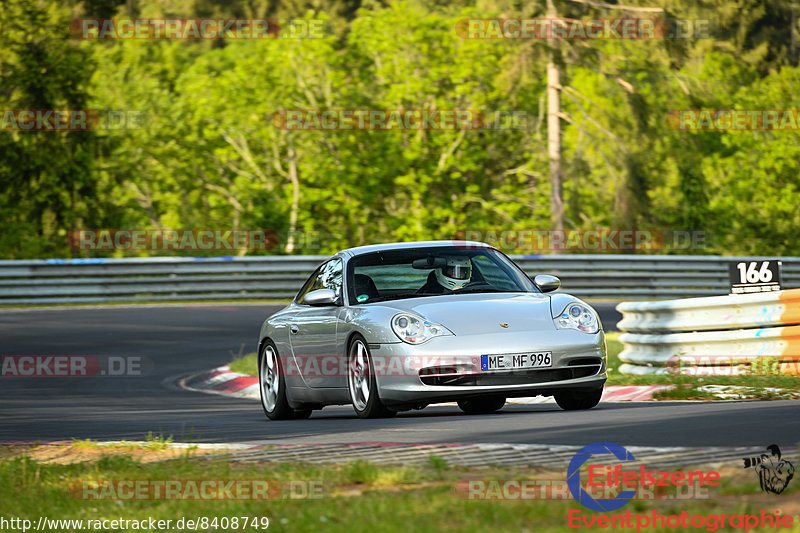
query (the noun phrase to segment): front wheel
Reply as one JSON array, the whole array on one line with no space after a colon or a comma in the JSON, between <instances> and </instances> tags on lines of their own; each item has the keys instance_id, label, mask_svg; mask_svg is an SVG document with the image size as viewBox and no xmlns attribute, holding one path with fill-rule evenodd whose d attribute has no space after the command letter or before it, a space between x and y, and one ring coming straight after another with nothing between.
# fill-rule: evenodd
<instances>
[{"instance_id":1,"label":"front wheel","mask_svg":"<svg viewBox=\"0 0 800 533\"><path fill-rule=\"evenodd\" d=\"M268 341L264 345L259 361L259 384L262 406L267 417L273 420L304 419L310 416L312 410L295 410L291 408L286 397L286 387L279 356L276 349L272 343Z\"/></svg>"},{"instance_id":2,"label":"front wheel","mask_svg":"<svg viewBox=\"0 0 800 533\"><path fill-rule=\"evenodd\" d=\"M357 416L361 418L386 418L395 416L396 412L389 409L382 403L379 397L378 388L371 356L365 340L359 336L353 340L348 351L348 386L352 403Z\"/></svg>"},{"instance_id":3,"label":"front wheel","mask_svg":"<svg viewBox=\"0 0 800 533\"><path fill-rule=\"evenodd\" d=\"M603 388L590 391L579 391L573 392L567 391L555 393L554 396L556 402L563 410L586 410L595 407L599 402L602 396Z\"/></svg>"},{"instance_id":4,"label":"front wheel","mask_svg":"<svg viewBox=\"0 0 800 533\"><path fill-rule=\"evenodd\" d=\"M506 404L506 397L489 397L487 398L477 398L462 400L457 402L460 409L467 414L488 414L499 410Z\"/></svg>"}]
</instances>

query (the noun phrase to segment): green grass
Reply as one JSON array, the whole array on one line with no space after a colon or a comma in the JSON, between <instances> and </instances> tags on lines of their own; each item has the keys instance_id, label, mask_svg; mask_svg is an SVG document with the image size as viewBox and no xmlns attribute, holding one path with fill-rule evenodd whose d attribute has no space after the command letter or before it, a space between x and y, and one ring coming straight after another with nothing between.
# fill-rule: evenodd
<instances>
[{"instance_id":1,"label":"green grass","mask_svg":"<svg viewBox=\"0 0 800 533\"><path fill-rule=\"evenodd\" d=\"M165 437L162 435L155 435L151 432L147 432L149 433L145 437L145 444L142 446L146 449L151 450L163 450L168 448L173 441L173 436Z\"/></svg>"},{"instance_id":2,"label":"green grass","mask_svg":"<svg viewBox=\"0 0 800 533\"><path fill-rule=\"evenodd\" d=\"M793 391L800 391L800 378L796 376L771 375L767 372L763 375L721 376L716 376L654 375L639 376L621 374L618 370L622 363L619 357L624 345L618 340L620 332L606 333L608 353L608 378L607 385L676 385L675 389L668 391L661 391L654 396L658 399L683 399L712 400L718 398L713 394L696 388L707 385L730 385L750 387L754 389L747 395L747 399L759 399L768 400L781 399L784 397L764 388L778 388Z\"/></svg>"},{"instance_id":3,"label":"green grass","mask_svg":"<svg viewBox=\"0 0 800 533\"><path fill-rule=\"evenodd\" d=\"M71 446L82 449L91 449L100 448L101 446L99 443L91 439L73 439L71 442Z\"/></svg>"},{"instance_id":4,"label":"green grass","mask_svg":"<svg viewBox=\"0 0 800 533\"><path fill-rule=\"evenodd\" d=\"M122 441L111 444L99 443L91 439L73 439L70 444L72 447L82 449L122 449L131 450L135 449L153 451L161 451L169 448L173 441L173 436L165 437L162 435L155 435L151 432L148 432L143 442L132 442Z\"/></svg>"},{"instance_id":5,"label":"green grass","mask_svg":"<svg viewBox=\"0 0 800 533\"><path fill-rule=\"evenodd\" d=\"M177 519L181 517L269 517L269 531L375 532L506 531L567 531L567 511L581 507L572 500L470 501L457 495L455 488L460 479L563 479L565 471L536 469L473 469L453 467L432 458L429 466L385 466L362 462L327 465L271 463L241 465L223 460L211 462L193 459L188 451L183 458L161 463L141 463L130 457L110 455L94 462L63 465L41 463L26 457L0 460L0 505L4 517L21 517L36 521L40 515L65 519ZM86 480L163 480L168 479L273 480L282 486L302 487L312 483L322 488L321 498L305 499L301 491L282 491L283 497L265 501L232 500L210 501L151 500L89 501L75 498L69 491ZM686 512L695 513L755 513L778 505L776 498L769 500L761 496L754 473L737 468L734 478L723 477L724 485L707 500L632 502L622 510L645 512L655 508L662 514ZM779 498L781 507L798 508L800 484L791 484Z\"/></svg>"},{"instance_id":6,"label":"green grass","mask_svg":"<svg viewBox=\"0 0 800 533\"><path fill-rule=\"evenodd\" d=\"M257 354L254 352L234 359L230 364L231 371L253 376L258 376L258 369Z\"/></svg>"}]
</instances>

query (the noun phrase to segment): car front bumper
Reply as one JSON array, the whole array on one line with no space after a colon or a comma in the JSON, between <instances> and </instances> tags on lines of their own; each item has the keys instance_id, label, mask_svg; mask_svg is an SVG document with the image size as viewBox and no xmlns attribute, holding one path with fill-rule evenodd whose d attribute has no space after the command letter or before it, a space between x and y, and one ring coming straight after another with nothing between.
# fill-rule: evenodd
<instances>
[{"instance_id":1,"label":"car front bumper","mask_svg":"<svg viewBox=\"0 0 800 533\"><path fill-rule=\"evenodd\" d=\"M559 391L573 390L577 391L602 389L606 380L606 346L603 332L588 334L574 330L557 330L541 332L500 333L496 334L437 337L421 345L395 343L370 346L381 399L389 406L421 406L426 404L488 395L512 397L551 395ZM480 356L484 354L517 354L535 352L552 352L552 367L505 371L481 371Z\"/></svg>"}]
</instances>

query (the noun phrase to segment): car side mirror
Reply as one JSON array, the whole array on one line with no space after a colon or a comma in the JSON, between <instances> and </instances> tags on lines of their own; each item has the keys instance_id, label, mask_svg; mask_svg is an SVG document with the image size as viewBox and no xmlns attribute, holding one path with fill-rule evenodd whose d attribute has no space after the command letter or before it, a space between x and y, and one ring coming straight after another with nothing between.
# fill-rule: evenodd
<instances>
[{"instance_id":1,"label":"car side mirror","mask_svg":"<svg viewBox=\"0 0 800 533\"><path fill-rule=\"evenodd\" d=\"M561 282L559 278L555 276L549 275L536 275L532 280L537 287L544 293L551 292L556 290L560 288Z\"/></svg>"},{"instance_id":2,"label":"car side mirror","mask_svg":"<svg viewBox=\"0 0 800 533\"><path fill-rule=\"evenodd\" d=\"M324 306L335 305L338 299L337 293L331 289L317 289L306 294L302 303L313 306Z\"/></svg>"}]
</instances>

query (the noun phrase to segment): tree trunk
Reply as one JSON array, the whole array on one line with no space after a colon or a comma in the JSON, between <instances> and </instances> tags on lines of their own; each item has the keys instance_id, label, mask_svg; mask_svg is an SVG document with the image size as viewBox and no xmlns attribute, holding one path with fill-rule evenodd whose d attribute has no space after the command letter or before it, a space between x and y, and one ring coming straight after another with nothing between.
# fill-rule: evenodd
<instances>
[{"instance_id":1,"label":"tree trunk","mask_svg":"<svg viewBox=\"0 0 800 533\"><path fill-rule=\"evenodd\" d=\"M287 135L288 153L288 173L292 187L292 201L290 213L289 232L285 249L287 254L293 253L295 246L295 237L297 228L300 194L300 185L297 166L297 159L291 135Z\"/></svg>"},{"instance_id":2,"label":"tree trunk","mask_svg":"<svg viewBox=\"0 0 800 533\"><path fill-rule=\"evenodd\" d=\"M551 30L550 39L550 47L547 68L547 102L548 114L547 119L548 141L548 154L551 189L551 229L558 231L564 230L563 179L561 170L560 101L560 73L558 63L558 42L553 39ZM558 16L553 0L547 0L547 18L552 21Z\"/></svg>"}]
</instances>

